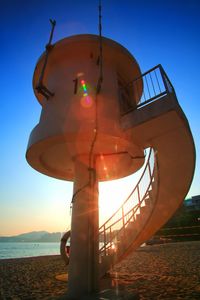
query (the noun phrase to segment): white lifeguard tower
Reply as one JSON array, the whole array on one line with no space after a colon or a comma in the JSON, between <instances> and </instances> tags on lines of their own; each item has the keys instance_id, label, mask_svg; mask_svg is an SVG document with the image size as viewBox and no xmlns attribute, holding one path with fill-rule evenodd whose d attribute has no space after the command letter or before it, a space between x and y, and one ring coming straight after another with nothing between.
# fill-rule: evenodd
<instances>
[{"instance_id":1,"label":"white lifeguard tower","mask_svg":"<svg viewBox=\"0 0 200 300\"><path fill-rule=\"evenodd\" d=\"M95 35L83 34L65 38L52 45L51 40L36 65L33 78L33 87L36 97L42 108L41 116L39 122L30 135L26 156L28 162L33 168L46 175L60 179L74 182L74 189L72 213L71 238L68 291L70 297L79 299L84 295L99 291L99 280L111 266L122 259L147 239L166 222L180 205L188 191L194 173L195 154L192 136L186 119L177 101L174 89L160 64L142 75L136 59L121 45L110 39ZM135 186L131 195L111 218L99 228L98 207L98 182L120 178L134 173L146 163L145 168L140 180ZM145 159L145 148L151 148L148 159ZM117 239L118 243L116 251L112 252L112 245ZM99 250L99 240L103 245Z\"/></svg>"}]
</instances>

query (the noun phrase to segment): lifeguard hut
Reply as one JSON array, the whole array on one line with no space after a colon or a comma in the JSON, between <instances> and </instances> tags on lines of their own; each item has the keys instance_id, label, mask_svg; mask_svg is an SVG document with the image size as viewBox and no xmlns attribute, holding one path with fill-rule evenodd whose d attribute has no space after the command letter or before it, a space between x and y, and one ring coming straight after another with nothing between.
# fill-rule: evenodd
<instances>
[{"instance_id":1,"label":"lifeguard hut","mask_svg":"<svg viewBox=\"0 0 200 300\"><path fill-rule=\"evenodd\" d=\"M71 241L68 290L69 296L78 299L82 296L98 291L99 287L99 280L114 264L122 259L142 243L152 236L173 214L183 200L189 189L193 176L195 161L195 151L192 137L186 117L179 105L172 85L161 65L157 66L143 74L136 60L129 51L117 42L101 36L101 31L99 36L87 34L77 35L65 38L53 44L51 43L52 35L45 51L39 59L36 65L33 77L33 87L35 95L42 108L40 119L30 136L26 156L28 162L33 168L46 175L60 179L74 182L71 233ZM144 170L140 179L134 186L133 191L120 208L99 228L98 205L98 182L125 177L136 172L143 166ZM117 248L113 252L112 247L117 240ZM145 151L149 147L149 155L145 157ZM56 24L52 22L52 33ZM112 196L110 201L114 201Z\"/></svg>"}]
</instances>

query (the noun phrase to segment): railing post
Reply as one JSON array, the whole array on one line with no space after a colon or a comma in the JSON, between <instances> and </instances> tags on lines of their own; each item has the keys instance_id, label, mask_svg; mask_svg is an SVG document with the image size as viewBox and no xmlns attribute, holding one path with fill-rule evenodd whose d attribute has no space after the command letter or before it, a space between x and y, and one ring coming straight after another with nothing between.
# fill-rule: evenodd
<instances>
[{"instance_id":1,"label":"railing post","mask_svg":"<svg viewBox=\"0 0 200 300\"><path fill-rule=\"evenodd\" d=\"M154 72L156 78L158 89L159 87L159 91L161 94L161 89L159 81L157 75L156 70L158 69L155 69ZM159 70L160 70L160 69L159 68Z\"/></svg>"},{"instance_id":2,"label":"railing post","mask_svg":"<svg viewBox=\"0 0 200 300\"><path fill-rule=\"evenodd\" d=\"M149 74L152 86L154 92L154 96L156 96L156 93L153 81L151 74L151 71Z\"/></svg>"},{"instance_id":3,"label":"railing post","mask_svg":"<svg viewBox=\"0 0 200 300\"><path fill-rule=\"evenodd\" d=\"M125 239L125 225L124 212L124 206L122 206L122 219L123 229L123 233Z\"/></svg>"},{"instance_id":4,"label":"railing post","mask_svg":"<svg viewBox=\"0 0 200 300\"><path fill-rule=\"evenodd\" d=\"M163 74L165 78L165 82L166 80L169 84L174 94L175 92L174 88L169 78L163 68L161 64L160 66L160 70L161 69Z\"/></svg>"},{"instance_id":5,"label":"railing post","mask_svg":"<svg viewBox=\"0 0 200 300\"><path fill-rule=\"evenodd\" d=\"M149 162L148 163L148 169L150 178L151 180L151 170Z\"/></svg>"},{"instance_id":6,"label":"railing post","mask_svg":"<svg viewBox=\"0 0 200 300\"><path fill-rule=\"evenodd\" d=\"M164 85L167 92L167 93L171 93L173 92L176 96L174 88L169 79L162 66L160 65L159 65L161 76L163 80ZM169 89L169 84L171 88L171 92Z\"/></svg>"},{"instance_id":7,"label":"railing post","mask_svg":"<svg viewBox=\"0 0 200 300\"><path fill-rule=\"evenodd\" d=\"M112 236L111 227L110 225L109 235L110 239L109 237L109 242L111 243L112 238L111 234ZM111 246L110 245L110 247L111 247Z\"/></svg>"},{"instance_id":8,"label":"railing post","mask_svg":"<svg viewBox=\"0 0 200 300\"><path fill-rule=\"evenodd\" d=\"M141 206L141 201L140 196L139 185L137 185L137 191L138 195L139 207Z\"/></svg>"},{"instance_id":9,"label":"railing post","mask_svg":"<svg viewBox=\"0 0 200 300\"><path fill-rule=\"evenodd\" d=\"M134 212L132 212L133 216L133 222L135 222L135 210L134 207L132 211Z\"/></svg>"},{"instance_id":10,"label":"railing post","mask_svg":"<svg viewBox=\"0 0 200 300\"><path fill-rule=\"evenodd\" d=\"M149 100L151 97L151 95L148 83L146 75L144 77L146 83L149 96Z\"/></svg>"},{"instance_id":11,"label":"railing post","mask_svg":"<svg viewBox=\"0 0 200 300\"><path fill-rule=\"evenodd\" d=\"M122 217L123 229L125 225L124 214L124 207L122 205Z\"/></svg>"},{"instance_id":12,"label":"railing post","mask_svg":"<svg viewBox=\"0 0 200 300\"><path fill-rule=\"evenodd\" d=\"M106 228L105 230L105 224L103 228L104 244L104 254L106 257L106 230L105 232Z\"/></svg>"},{"instance_id":13,"label":"railing post","mask_svg":"<svg viewBox=\"0 0 200 300\"><path fill-rule=\"evenodd\" d=\"M161 65L159 67L161 76L165 87L166 92L169 93L169 91L165 76L164 71Z\"/></svg>"}]
</instances>

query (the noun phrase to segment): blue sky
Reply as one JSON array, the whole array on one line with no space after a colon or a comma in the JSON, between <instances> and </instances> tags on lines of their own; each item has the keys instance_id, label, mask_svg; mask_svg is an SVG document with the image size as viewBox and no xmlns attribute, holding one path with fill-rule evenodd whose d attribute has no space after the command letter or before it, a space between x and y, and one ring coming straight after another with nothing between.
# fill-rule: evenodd
<instances>
[{"instance_id":1,"label":"blue sky","mask_svg":"<svg viewBox=\"0 0 200 300\"><path fill-rule=\"evenodd\" d=\"M72 192L72 184L47 177L33 170L27 163L25 159L26 148L30 132L37 123L39 119L41 108L34 96L32 88L32 77L36 61L43 51L48 40L50 28L49 18L56 19L57 23L54 38L54 42L60 39L74 34L87 33L98 34L98 1L36 0L32 1L12 0L2 2L0 15L2 44L0 49L2 66L1 71L1 105L0 114L1 134L0 211L0 235L9 235L34 230L64 231L69 224L70 217L69 208ZM188 196L200 194L200 162L199 158L200 148L200 103L199 94L200 78L199 74L200 66L200 36L200 4L199 0L149 1L103 0L103 35L119 42L131 52L137 60L143 73L161 62L175 88L179 102L189 121L195 142L197 158L195 176Z\"/></svg>"}]
</instances>

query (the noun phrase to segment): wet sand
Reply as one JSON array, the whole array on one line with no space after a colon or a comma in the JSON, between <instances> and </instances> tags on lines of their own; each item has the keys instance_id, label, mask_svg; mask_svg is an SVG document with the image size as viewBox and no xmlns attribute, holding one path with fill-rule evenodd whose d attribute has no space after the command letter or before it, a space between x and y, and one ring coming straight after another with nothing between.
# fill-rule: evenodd
<instances>
[{"instance_id":1,"label":"wet sand","mask_svg":"<svg viewBox=\"0 0 200 300\"><path fill-rule=\"evenodd\" d=\"M90 299L126 299L132 300L137 299L141 300L166 299L200 299L200 241L196 242L187 242L148 246L140 248L134 252L112 270L109 279L108 277L103 280L103 288L107 290L98 297L93 297ZM64 299L67 289L66 283L55 279L57 275L62 274L66 272L66 268L60 256L47 256L43 257L15 259L0 260L0 299L11 299L15 300L22 299Z\"/></svg>"}]
</instances>

